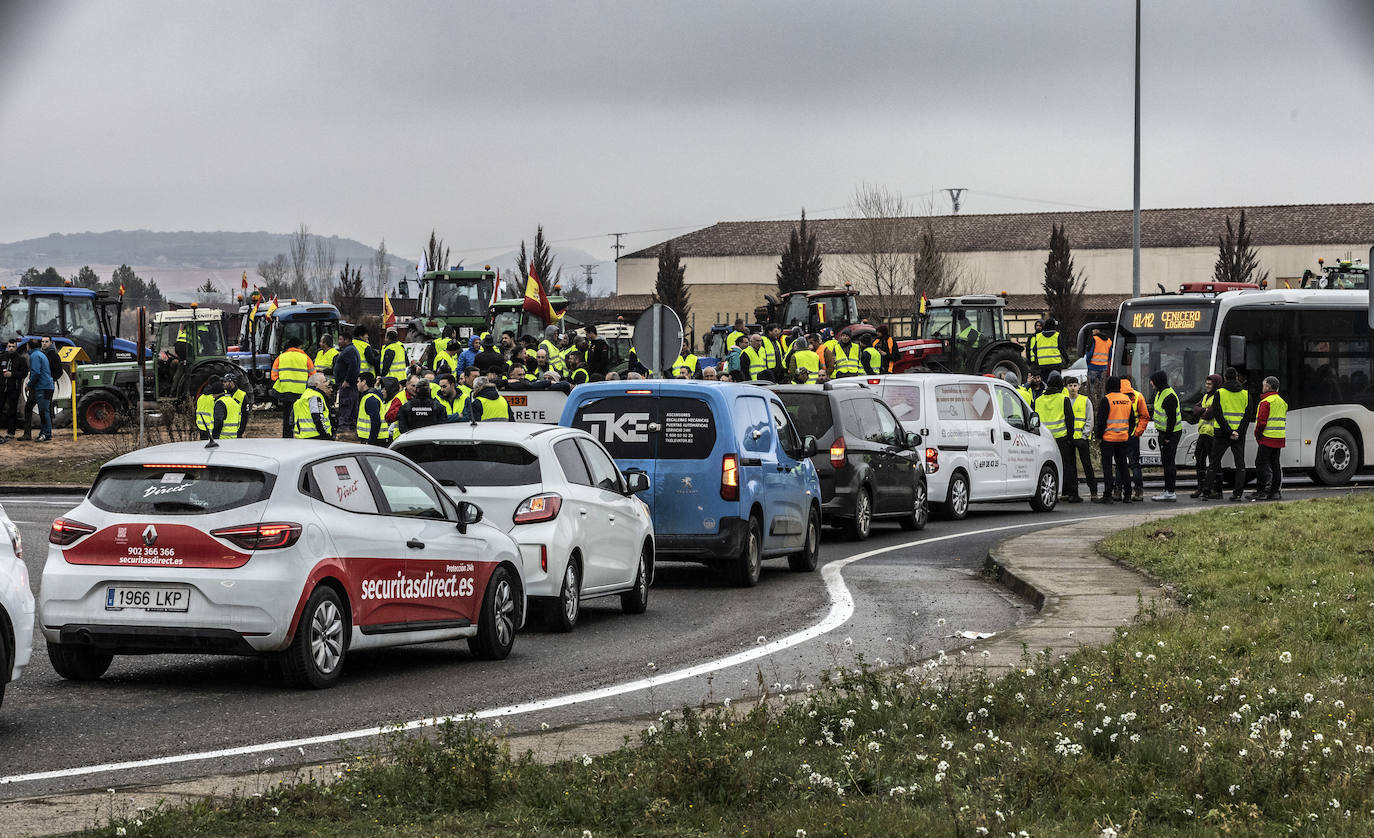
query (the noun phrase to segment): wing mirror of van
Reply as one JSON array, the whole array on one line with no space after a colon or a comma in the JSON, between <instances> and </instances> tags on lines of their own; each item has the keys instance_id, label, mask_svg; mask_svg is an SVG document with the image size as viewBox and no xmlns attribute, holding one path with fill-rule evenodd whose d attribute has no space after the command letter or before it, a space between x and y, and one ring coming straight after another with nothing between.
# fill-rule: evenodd
<instances>
[{"instance_id":1,"label":"wing mirror of van","mask_svg":"<svg viewBox=\"0 0 1374 838\"><path fill-rule=\"evenodd\" d=\"M459 501L457 505L457 528L461 534L465 534L469 525L475 524L481 521L483 517L483 511L478 505L467 501Z\"/></svg>"},{"instance_id":2,"label":"wing mirror of van","mask_svg":"<svg viewBox=\"0 0 1374 838\"><path fill-rule=\"evenodd\" d=\"M1037 413L1031 413L1029 419L1029 430L1033 432L1038 432L1041 426L1041 420Z\"/></svg>"},{"instance_id":3,"label":"wing mirror of van","mask_svg":"<svg viewBox=\"0 0 1374 838\"><path fill-rule=\"evenodd\" d=\"M803 455L808 458L817 454L818 450L818 445L815 436L811 435L806 435L803 442Z\"/></svg>"},{"instance_id":4,"label":"wing mirror of van","mask_svg":"<svg viewBox=\"0 0 1374 838\"><path fill-rule=\"evenodd\" d=\"M626 495L633 495L649 490L651 485L649 476L645 471L634 469L623 472L627 489L626 490Z\"/></svg>"},{"instance_id":5,"label":"wing mirror of van","mask_svg":"<svg viewBox=\"0 0 1374 838\"><path fill-rule=\"evenodd\" d=\"M923 444L923 438L918 432L905 432L904 436L905 448L913 450L917 449Z\"/></svg>"}]
</instances>

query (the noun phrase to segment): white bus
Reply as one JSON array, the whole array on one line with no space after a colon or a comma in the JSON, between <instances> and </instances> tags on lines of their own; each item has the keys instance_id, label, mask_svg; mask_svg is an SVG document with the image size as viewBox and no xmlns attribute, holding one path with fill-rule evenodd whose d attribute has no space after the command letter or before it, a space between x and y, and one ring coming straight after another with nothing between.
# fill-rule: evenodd
<instances>
[{"instance_id":1,"label":"white bus","mask_svg":"<svg viewBox=\"0 0 1374 838\"><path fill-rule=\"evenodd\" d=\"M1374 389L1367 291L1299 289L1225 292L1214 296L1183 294L1130 299L1120 307L1112 353L1112 375L1130 373L1136 388L1149 395L1149 377L1155 370L1165 369L1183 407L1185 425L1176 457L1179 466L1192 467L1198 435L1192 407L1200 402L1206 377L1231 365L1239 371L1250 392L1251 412L1257 404L1263 379L1272 374L1280 380L1280 393L1288 403L1287 442L1281 460L1283 468L1305 470L1319 485L1347 484L1359 468L1374 465ZM1159 465L1159 452L1152 424L1143 441L1142 464ZM1252 437L1247 440L1247 464L1253 465L1256 445Z\"/></svg>"}]
</instances>

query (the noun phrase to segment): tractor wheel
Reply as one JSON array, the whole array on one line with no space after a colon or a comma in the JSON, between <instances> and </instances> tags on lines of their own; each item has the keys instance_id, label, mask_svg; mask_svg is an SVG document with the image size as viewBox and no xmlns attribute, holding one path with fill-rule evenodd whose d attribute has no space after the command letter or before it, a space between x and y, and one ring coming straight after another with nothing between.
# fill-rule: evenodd
<instances>
[{"instance_id":1,"label":"tractor wheel","mask_svg":"<svg viewBox=\"0 0 1374 838\"><path fill-rule=\"evenodd\" d=\"M81 431L88 434L109 434L117 432L123 423L125 410L123 398L113 391L106 389L98 389L85 392L79 397L76 412Z\"/></svg>"},{"instance_id":2,"label":"tractor wheel","mask_svg":"<svg viewBox=\"0 0 1374 838\"><path fill-rule=\"evenodd\" d=\"M187 396L193 405L202 393L211 378L220 377L230 373L237 373L241 370L235 365L227 361L210 361L196 367L190 372Z\"/></svg>"},{"instance_id":3,"label":"tractor wheel","mask_svg":"<svg viewBox=\"0 0 1374 838\"><path fill-rule=\"evenodd\" d=\"M1029 365L1018 350L1008 345L990 350L983 358L979 369L971 372L1001 376L1004 372L1015 372L1022 384L1028 379Z\"/></svg>"}]
</instances>

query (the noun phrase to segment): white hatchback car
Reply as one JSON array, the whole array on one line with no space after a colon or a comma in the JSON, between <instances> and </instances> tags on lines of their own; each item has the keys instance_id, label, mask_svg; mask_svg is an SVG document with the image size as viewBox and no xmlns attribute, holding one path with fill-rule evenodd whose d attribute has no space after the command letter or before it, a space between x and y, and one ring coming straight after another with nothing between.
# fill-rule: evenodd
<instances>
[{"instance_id":1,"label":"white hatchback car","mask_svg":"<svg viewBox=\"0 0 1374 838\"><path fill-rule=\"evenodd\" d=\"M453 502L434 480L401 456L377 447L333 442L254 439L207 443L176 443L141 449L104 465L85 501L53 523L41 588L40 621L54 669L65 679L88 680L102 676L114 655L177 652L275 655L288 682L318 688L333 685L350 650L465 638L476 656L495 660L508 656L524 614L524 586L517 546L502 530L481 522L481 510L471 503Z\"/></svg>"},{"instance_id":2,"label":"white hatchback car","mask_svg":"<svg viewBox=\"0 0 1374 838\"><path fill-rule=\"evenodd\" d=\"M1038 416L1013 388L1000 379L982 376L913 372L841 380L861 383L875 391L890 407L905 429L922 435L930 501L948 518L964 519L970 502L1028 500L1034 511L1050 511L1058 504L1062 471L1061 458L1051 432L1042 427Z\"/></svg>"},{"instance_id":3,"label":"white hatchback car","mask_svg":"<svg viewBox=\"0 0 1374 838\"><path fill-rule=\"evenodd\" d=\"M0 507L0 524L8 536L7 540L0 540L0 702L3 702L6 685L19 677L31 656L35 607L27 568L23 560L22 540L19 530Z\"/></svg>"},{"instance_id":4,"label":"white hatchback car","mask_svg":"<svg viewBox=\"0 0 1374 838\"><path fill-rule=\"evenodd\" d=\"M448 423L411 432L393 442L393 448L426 469L453 497L479 504L489 522L507 528L520 546L528 597L544 602L546 621L553 630L569 631L578 623L581 601L618 594L625 613L644 613L654 570L654 535L650 510L635 494L649 489L649 477L639 470L622 474L600 443L584 430L530 423Z\"/></svg>"}]
</instances>

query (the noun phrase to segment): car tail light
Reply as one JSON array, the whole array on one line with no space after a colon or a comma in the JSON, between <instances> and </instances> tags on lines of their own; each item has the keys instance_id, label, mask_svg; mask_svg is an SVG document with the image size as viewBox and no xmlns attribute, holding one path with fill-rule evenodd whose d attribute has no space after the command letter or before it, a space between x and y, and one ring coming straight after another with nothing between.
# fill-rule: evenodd
<instances>
[{"instance_id":1,"label":"car tail light","mask_svg":"<svg viewBox=\"0 0 1374 838\"><path fill-rule=\"evenodd\" d=\"M933 474L939 471L939 462L938 449L931 447L926 447L925 453L926 470L928 474Z\"/></svg>"},{"instance_id":2,"label":"car tail light","mask_svg":"<svg viewBox=\"0 0 1374 838\"><path fill-rule=\"evenodd\" d=\"M301 525L287 522L253 524L216 529L209 532L213 536L222 538L245 550L275 549L290 547L298 541L302 531Z\"/></svg>"},{"instance_id":3,"label":"car tail light","mask_svg":"<svg viewBox=\"0 0 1374 838\"><path fill-rule=\"evenodd\" d=\"M723 499L729 501L737 501L739 497L739 461L736 454L725 454L722 460L720 494Z\"/></svg>"},{"instance_id":4,"label":"car tail light","mask_svg":"<svg viewBox=\"0 0 1374 838\"><path fill-rule=\"evenodd\" d=\"M833 468L838 469L845 467L847 457L847 447L844 437L838 437L832 444L829 451L830 461Z\"/></svg>"},{"instance_id":5,"label":"car tail light","mask_svg":"<svg viewBox=\"0 0 1374 838\"><path fill-rule=\"evenodd\" d=\"M540 563L541 571L547 572L548 568L548 554L546 545L540 544Z\"/></svg>"},{"instance_id":6,"label":"car tail light","mask_svg":"<svg viewBox=\"0 0 1374 838\"><path fill-rule=\"evenodd\" d=\"M541 522L555 519L561 509L562 497L557 494L550 493L532 496L524 500L517 508L513 515L513 524L519 524Z\"/></svg>"},{"instance_id":7,"label":"car tail light","mask_svg":"<svg viewBox=\"0 0 1374 838\"><path fill-rule=\"evenodd\" d=\"M96 527L67 518L57 518L52 525L49 537L49 543L60 546L69 546L79 539L96 531Z\"/></svg>"},{"instance_id":8,"label":"car tail light","mask_svg":"<svg viewBox=\"0 0 1374 838\"><path fill-rule=\"evenodd\" d=\"M877 385L882 383L880 378L868 378L867 383L871 385Z\"/></svg>"}]
</instances>

